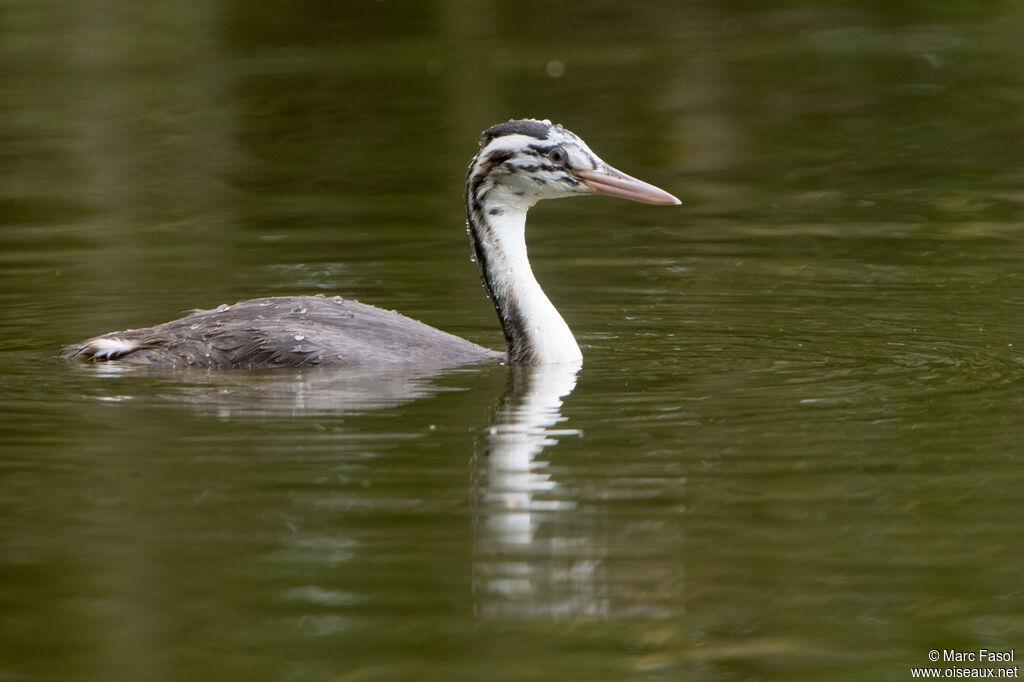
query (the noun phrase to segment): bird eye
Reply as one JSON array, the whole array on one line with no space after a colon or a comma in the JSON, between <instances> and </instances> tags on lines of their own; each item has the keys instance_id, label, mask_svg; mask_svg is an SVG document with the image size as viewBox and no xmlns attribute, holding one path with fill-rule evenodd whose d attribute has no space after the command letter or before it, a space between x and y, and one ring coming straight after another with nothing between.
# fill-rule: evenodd
<instances>
[{"instance_id":1,"label":"bird eye","mask_svg":"<svg viewBox=\"0 0 1024 682\"><path fill-rule=\"evenodd\" d=\"M557 165L565 165L568 160L568 155L565 149L561 147L555 147L548 153L548 157L551 162Z\"/></svg>"}]
</instances>

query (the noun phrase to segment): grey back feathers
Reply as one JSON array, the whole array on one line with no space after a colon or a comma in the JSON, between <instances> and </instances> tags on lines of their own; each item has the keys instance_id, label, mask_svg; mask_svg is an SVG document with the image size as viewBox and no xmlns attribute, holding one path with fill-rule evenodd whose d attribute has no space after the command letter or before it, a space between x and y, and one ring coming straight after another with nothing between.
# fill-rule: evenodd
<instances>
[{"instance_id":1,"label":"grey back feathers","mask_svg":"<svg viewBox=\"0 0 1024 682\"><path fill-rule=\"evenodd\" d=\"M406 362L419 364L450 365L501 361L505 356L394 312L339 297L317 296L260 298L197 312L183 318L149 328L110 333L64 349L67 357L96 361L118 361L131 365L213 369L295 367L330 365L368 365Z\"/></svg>"}]
</instances>

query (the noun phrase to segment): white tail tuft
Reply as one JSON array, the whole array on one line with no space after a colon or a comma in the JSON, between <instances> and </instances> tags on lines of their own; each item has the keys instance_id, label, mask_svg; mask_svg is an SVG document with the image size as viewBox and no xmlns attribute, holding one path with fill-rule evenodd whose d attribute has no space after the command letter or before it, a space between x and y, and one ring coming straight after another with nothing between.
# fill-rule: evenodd
<instances>
[{"instance_id":1,"label":"white tail tuft","mask_svg":"<svg viewBox=\"0 0 1024 682\"><path fill-rule=\"evenodd\" d=\"M136 342L116 337L104 337L91 340L77 353L95 361L99 361L112 360L127 354L136 349L138 345Z\"/></svg>"}]
</instances>

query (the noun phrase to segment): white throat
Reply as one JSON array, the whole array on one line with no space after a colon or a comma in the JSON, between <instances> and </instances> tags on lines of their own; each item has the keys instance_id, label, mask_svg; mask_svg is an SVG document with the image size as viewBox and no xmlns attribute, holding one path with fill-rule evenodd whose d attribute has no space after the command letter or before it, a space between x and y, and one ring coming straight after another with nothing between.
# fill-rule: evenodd
<instances>
[{"instance_id":1,"label":"white throat","mask_svg":"<svg viewBox=\"0 0 1024 682\"><path fill-rule=\"evenodd\" d=\"M482 277L496 309L505 334L510 362L525 364L545 364L579 362L582 358L581 351L568 326L545 294L534 276L528 259L525 237L526 213L532 202L525 198L519 198L499 187L492 187L482 203L470 207L470 232Z\"/></svg>"}]
</instances>

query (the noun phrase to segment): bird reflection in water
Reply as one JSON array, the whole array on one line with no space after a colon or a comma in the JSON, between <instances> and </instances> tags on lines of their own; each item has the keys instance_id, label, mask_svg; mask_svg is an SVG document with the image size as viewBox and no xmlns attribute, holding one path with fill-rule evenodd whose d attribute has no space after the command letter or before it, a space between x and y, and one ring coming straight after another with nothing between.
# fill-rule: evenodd
<instances>
[{"instance_id":1,"label":"bird reflection in water","mask_svg":"<svg viewBox=\"0 0 1024 682\"><path fill-rule=\"evenodd\" d=\"M555 480L541 454L565 438L583 438L583 432L570 428L561 406L575 388L579 365L567 364L535 367L508 367L508 386L472 462L473 536L473 611L478 618L490 620L610 620L636 618L657 622L678 617L684 604L683 538L679 526L663 515L664 505L644 514L642 500L650 498L650 491L644 489L644 479L629 475L628 470L603 471L587 485ZM602 500L631 500L629 515L612 514Z\"/></svg>"},{"instance_id":2,"label":"bird reflection in water","mask_svg":"<svg viewBox=\"0 0 1024 682\"><path fill-rule=\"evenodd\" d=\"M587 539L543 536L538 531L546 515L573 510L575 502L559 497L557 484L546 471L547 463L537 458L544 449L557 443L560 437L583 435L575 430L556 427L565 421L559 408L575 387L579 363L534 367L513 367L509 369L509 388L486 435L486 447L474 460L474 595L476 616L487 618L601 617L607 608L592 579L596 564L588 556Z\"/></svg>"}]
</instances>

